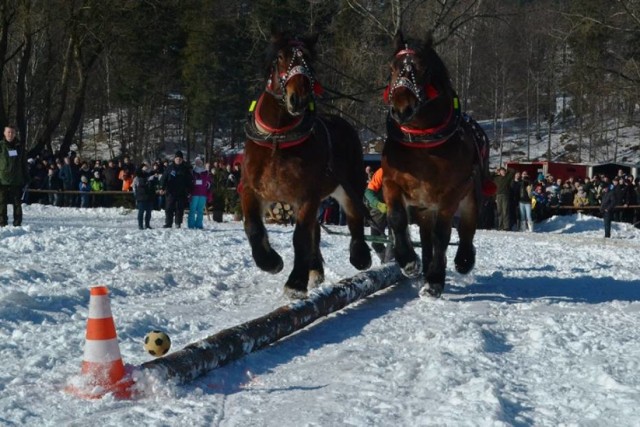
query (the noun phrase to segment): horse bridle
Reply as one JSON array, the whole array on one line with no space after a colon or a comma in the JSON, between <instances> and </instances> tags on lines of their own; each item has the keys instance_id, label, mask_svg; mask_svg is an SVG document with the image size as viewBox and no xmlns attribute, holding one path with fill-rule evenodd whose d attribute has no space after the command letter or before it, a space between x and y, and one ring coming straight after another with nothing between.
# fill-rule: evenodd
<instances>
[{"instance_id":1,"label":"horse bridle","mask_svg":"<svg viewBox=\"0 0 640 427\"><path fill-rule=\"evenodd\" d=\"M430 73L426 71L426 82L422 85L418 84L416 76L416 70L415 51L405 46L405 49L398 51L395 55L396 59L405 56L402 60L402 68L399 72L394 81L389 84L384 93L384 99L387 104L390 104L394 92L400 88L405 88L411 92L416 98L418 102L416 110L420 109L424 105L430 102L438 96L438 91L430 84Z\"/></svg>"},{"instance_id":2,"label":"horse bridle","mask_svg":"<svg viewBox=\"0 0 640 427\"><path fill-rule=\"evenodd\" d=\"M282 127L272 127L261 119L260 108L264 98L264 93L257 101L253 101L249 110L251 115L245 127L245 132L248 138L259 145L276 149L293 147L307 140L314 131L314 126L316 121L315 106L315 101L311 99L306 113L298 117L291 123ZM295 76L300 75L308 79L312 89L312 97L320 93L321 88L315 78L311 68L305 59L303 49L303 43L299 41L290 41L289 45L291 49L291 57L285 72L279 72L278 63L278 58L274 59L266 85L265 92L271 94L281 105L285 105L285 86ZM279 87L274 89L274 76L277 80Z\"/></svg>"},{"instance_id":3,"label":"horse bridle","mask_svg":"<svg viewBox=\"0 0 640 427\"><path fill-rule=\"evenodd\" d=\"M389 114L387 122L387 131L391 138L409 146L419 148L431 148L439 146L445 142L458 130L461 116L458 98L454 93L452 100L451 107L447 118L440 124L430 128L419 129L397 124ZM387 88L384 95L386 103L391 104L392 93L399 88L404 87L414 95L418 101L414 111L418 111L433 101L440 98L441 94L431 83L431 71L426 72L426 80L423 85L419 85L416 78L415 51L406 46L395 54L396 59L402 57L402 67L395 79Z\"/></svg>"},{"instance_id":4,"label":"horse bridle","mask_svg":"<svg viewBox=\"0 0 640 427\"><path fill-rule=\"evenodd\" d=\"M277 58L273 61L272 70L267 81L266 91L277 97L284 102L285 92L285 88L288 82L295 76L300 75L308 79L312 89L312 93L316 94L317 84L312 69L306 62L302 48L303 44L300 42L290 42L291 52L291 58L285 72L279 72L278 67ZM273 74L277 74L279 88L274 91L273 84Z\"/></svg>"}]
</instances>

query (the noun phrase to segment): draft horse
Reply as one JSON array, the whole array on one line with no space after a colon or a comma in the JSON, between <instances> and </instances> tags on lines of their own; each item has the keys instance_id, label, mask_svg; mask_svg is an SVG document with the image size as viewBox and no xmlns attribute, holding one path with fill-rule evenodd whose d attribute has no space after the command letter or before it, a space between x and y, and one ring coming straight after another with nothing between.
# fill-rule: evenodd
<instances>
[{"instance_id":1,"label":"draft horse","mask_svg":"<svg viewBox=\"0 0 640 427\"><path fill-rule=\"evenodd\" d=\"M293 236L294 257L292 270L284 286L284 293L291 298L305 298L309 287L318 286L324 279L323 259L320 248L320 226L316 218L321 201L332 195L344 209L350 234L350 263L361 271L371 266L370 250L365 241L364 230L364 217L366 210L362 201L366 184L362 148L357 132L348 122L338 116L317 114L314 97L320 90L312 65L317 36L294 38L282 33L272 34L271 43L267 51L267 76L264 90L250 108L251 112L245 128L247 138L244 151L241 202L244 219L244 227L256 265L262 270L275 274L283 270L283 260L270 244L263 220L265 210L272 201L286 202L294 207L296 221Z\"/></svg>"},{"instance_id":2,"label":"draft horse","mask_svg":"<svg viewBox=\"0 0 640 427\"><path fill-rule=\"evenodd\" d=\"M391 231L395 257L404 275L413 279L423 274L425 281L419 295L440 296L444 289L446 272L446 250L449 245L455 213L459 212L458 224L459 244L454 260L456 270L463 275L471 271L475 263L475 249L473 243L483 188L483 180L488 177L488 142L482 129L471 119L461 113L457 96L452 87L447 69L433 47L432 34L419 46L409 46L401 32L395 38L394 54L390 66L390 80L384 96L389 106L387 121L387 138L382 155L383 181L383 195L388 208L388 223ZM410 223L418 224L422 249L422 260L417 256L411 243L408 228Z\"/></svg>"}]
</instances>

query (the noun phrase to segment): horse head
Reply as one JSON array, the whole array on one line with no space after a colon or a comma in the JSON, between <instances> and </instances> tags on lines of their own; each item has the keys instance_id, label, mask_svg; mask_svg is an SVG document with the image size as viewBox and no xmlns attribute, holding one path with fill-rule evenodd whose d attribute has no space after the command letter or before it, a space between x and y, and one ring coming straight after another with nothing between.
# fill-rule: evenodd
<instances>
[{"instance_id":1,"label":"horse head","mask_svg":"<svg viewBox=\"0 0 640 427\"><path fill-rule=\"evenodd\" d=\"M273 33L268 55L270 64L267 85L267 91L278 97L290 115L297 116L302 114L308 109L319 86L316 80L311 64L315 54L314 48L317 41L317 35L299 38L289 37L282 33Z\"/></svg>"},{"instance_id":2,"label":"horse head","mask_svg":"<svg viewBox=\"0 0 640 427\"><path fill-rule=\"evenodd\" d=\"M390 65L390 72L389 85L385 91L385 100L390 106L391 117L399 124L405 124L411 122L424 106L440 97L442 93L451 91L450 79L446 67L433 48L433 37L430 33L419 48L413 48L400 31L395 38L395 46L394 55Z\"/></svg>"}]
</instances>

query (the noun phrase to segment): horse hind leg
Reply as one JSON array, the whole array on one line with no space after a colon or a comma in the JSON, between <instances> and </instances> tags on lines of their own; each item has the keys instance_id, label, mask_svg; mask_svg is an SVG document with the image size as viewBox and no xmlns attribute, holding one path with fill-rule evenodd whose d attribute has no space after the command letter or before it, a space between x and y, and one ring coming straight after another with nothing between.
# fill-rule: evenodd
<instances>
[{"instance_id":1,"label":"horse hind leg","mask_svg":"<svg viewBox=\"0 0 640 427\"><path fill-rule=\"evenodd\" d=\"M354 201L348 197L342 186L339 186L332 195L340 204L344 210L347 218L347 223L351 237L349 249L350 253L350 262L357 270L364 270L369 268L372 263L370 249L366 243L364 233L364 214L360 212L355 205ZM363 211L367 209L362 202L361 210Z\"/></svg>"},{"instance_id":2,"label":"horse hind leg","mask_svg":"<svg viewBox=\"0 0 640 427\"><path fill-rule=\"evenodd\" d=\"M446 252L449 242L451 234L451 219L448 220L440 214L434 222L428 221L426 225L420 227L421 240L423 243L423 260L425 264L425 283L420 292L420 296L427 296L439 298L444 290L446 275Z\"/></svg>"},{"instance_id":3,"label":"horse hind leg","mask_svg":"<svg viewBox=\"0 0 640 427\"><path fill-rule=\"evenodd\" d=\"M323 259L320 248L320 224L316 223L313 237L312 252L310 259L310 264L308 284L308 288L314 288L319 286L325 280L323 264Z\"/></svg>"},{"instance_id":4,"label":"horse hind leg","mask_svg":"<svg viewBox=\"0 0 640 427\"><path fill-rule=\"evenodd\" d=\"M458 233L460 240L454 261L456 270L461 274L468 274L473 268L475 264L476 251L473 242L477 225L478 214L474 195L471 191L461 203L460 208L461 217L458 226Z\"/></svg>"},{"instance_id":5,"label":"horse hind leg","mask_svg":"<svg viewBox=\"0 0 640 427\"><path fill-rule=\"evenodd\" d=\"M410 278L414 278L419 277L422 273L422 264L421 260L416 254L410 239L408 224L408 217L406 209L401 203L395 203L388 209L387 217L394 249L394 256L399 265L404 276Z\"/></svg>"}]
</instances>

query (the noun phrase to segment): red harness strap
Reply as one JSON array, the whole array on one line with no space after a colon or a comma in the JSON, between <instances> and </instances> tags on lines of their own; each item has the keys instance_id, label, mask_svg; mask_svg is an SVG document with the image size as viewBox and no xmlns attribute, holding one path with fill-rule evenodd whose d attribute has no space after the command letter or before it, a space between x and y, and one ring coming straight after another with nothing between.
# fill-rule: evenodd
<instances>
[{"instance_id":1,"label":"red harness strap","mask_svg":"<svg viewBox=\"0 0 640 427\"><path fill-rule=\"evenodd\" d=\"M309 139L310 135L306 135L299 139L293 141L273 142L268 141L250 140L260 146L270 148L276 148L284 149L292 147L300 144Z\"/></svg>"},{"instance_id":2,"label":"red harness strap","mask_svg":"<svg viewBox=\"0 0 640 427\"><path fill-rule=\"evenodd\" d=\"M291 124L287 126L280 128L274 128L265 123L262 119L260 115L260 109L264 95L264 92L258 100L255 110L254 116L257 124L267 132L279 135L283 134L293 129L299 125L302 121L302 117L295 121Z\"/></svg>"},{"instance_id":3,"label":"red harness strap","mask_svg":"<svg viewBox=\"0 0 640 427\"><path fill-rule=\"evenodd\" d=\"M303 120L303 116L288 126L277 128L272 127L264 122L259 114L264 94L264 92L258 100L255 109L254 116L256 124L263 130L273 135L282 136L299 126ZM263 147L272 148L279 148L283 149L292 147L300 144L307 140L310 136L310 133L293 140L279 140L276 138L272 138L263 140L255 139L250 139L256 144Z\"/></svg>"},{"instance_id":4,"label":"red harness strap","mask_svg":"<svg viewBox=\"0 0 640 427\"><path fill-rule=\"evenodd\" d=\"M423 129L419 129L409 128L405 126L399 126L399 127L403 134L417 137L427 137L431 135L436 135L450 127L454 113L454 109L452 105L448 117L441 124L435 127ZM417 148L434 148L443 144L450 138L451 134L448 134L441 138L432 140L400 140L399 142L408 147Z\"/></svg>"}]
</instances>

